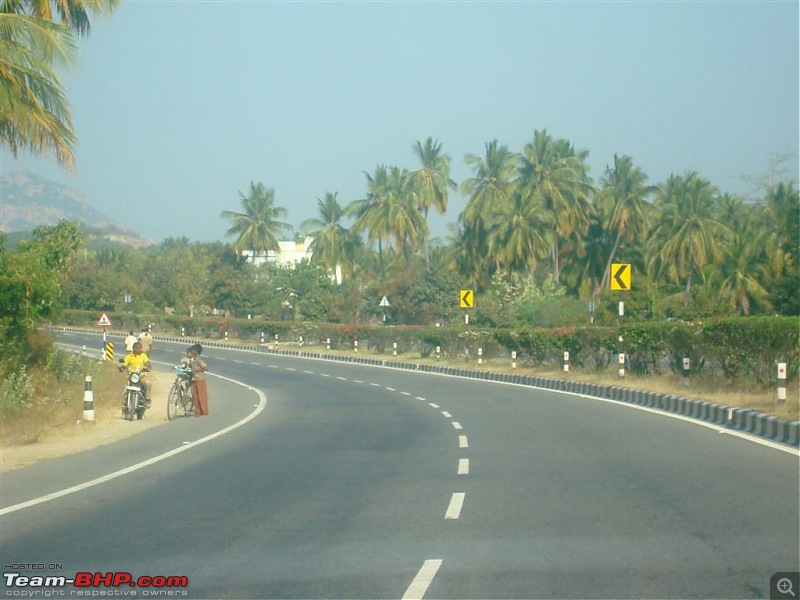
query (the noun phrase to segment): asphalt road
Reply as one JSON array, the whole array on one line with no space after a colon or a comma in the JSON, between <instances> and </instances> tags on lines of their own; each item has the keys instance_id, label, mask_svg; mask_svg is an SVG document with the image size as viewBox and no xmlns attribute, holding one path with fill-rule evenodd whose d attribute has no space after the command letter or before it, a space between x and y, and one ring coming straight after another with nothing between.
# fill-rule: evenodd
<instances>
[{"instance_id":1,"label":"asphalt road","mask_svg":"<svg viewBox=\"0 0 800 600\"><path fill-rule=\"evenodd\" d=\"M183 419L83 454L51 460L2 475L0 538L5 573L72 576L77 572L126 572L138 576L187 576L188 588L103 587L90 591L135 594L170 592L195 598L769 598L772 573L800 569L800 461L796 449L766 446L704 426L609 402L504 384L332 362L208 348L204 355L212 373L229 379L209 378L211 417ZM27 507L21 503L104 476L171 450L176 454L84 489ZM157 343L153 360L176 363L185 345ZM44 564L44 570L8 569L12 564ZM8 586L5 579L2 595L34 589ZM85 344L82 337L69 337L67 343ZM204 439L230 426L225 435ZM66 588L66 595L87 589Z\"/></svg>"}]
</instances>

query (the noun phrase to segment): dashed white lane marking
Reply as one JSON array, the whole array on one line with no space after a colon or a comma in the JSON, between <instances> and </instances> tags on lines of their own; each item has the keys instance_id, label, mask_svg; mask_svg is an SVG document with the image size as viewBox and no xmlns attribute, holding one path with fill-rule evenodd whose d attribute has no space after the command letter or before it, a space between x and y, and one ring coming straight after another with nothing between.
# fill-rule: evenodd
<instances>
[{"instance_id":1,"label":"dashed white lane marking","mask_svg":"<svg viewBox=\"0 0 800 600\"><path fill-rule=\"evenodd\" d=\"M459 447L462 448L468 448L468 440L466 435L462 434L463 435L459 435Z\"/></svg>"},{"instance_id":2,"label":"dashed white lane marking","mask_svg":"<svg viewBox=\"0 0 800 600\"><path fill-rule=\"evenodd\" d=\"M303 373L308 374L313 374L313 372L309 370L303 370Z\"/></svg>"},{"instance_id":3,"label":"dashed white lane marking","mask_svg":"<svg viewBox=\"0 0 800 600\"><path fill-rule=\"evenodd\" d=\"M370 383L369 385L373 387L381 387L381 385L377 383Z\"/></svg>"},{"instance_id":4,"label":"dashed white lane marking","mask_svg":"<svg viewBox=\"0 0 800 600\"><path fill-rule=\"evenodd\" d=\"M362 380L353 380L354 384L355 383L363 384L365 382Z\"/></svg>"},{"instance_id":5,"label":"dashed white lane marking","mask_svg":"<svg viewBox=\"0 0 800 600\"><path fill-rule=\"evenodd\" d=\"M276 368L280 368L277 365L269 364L268 367L278 369Z\"/></svg>"},{"instance_id":6,"label":"dashed white lane marking","mask_svg":"<svg viewBox=\"0 0 800 600\"><path fill-rule=\"evenodd\" d=\"M347 381L347 378L339 376L337 376L337 380L343 381Z\"/></svg>"},{"instance_id":7,"label":"dashed white lane marking","mask_svg":"<svg viewBox=\"0 0 800 600\"><path fill-rule=\"evenodd\" d=\"M469 474L469 459L460 459L458 467L458 475L464 475Z\"/></svg>"},{"instance_id":8,"label":"dashed white lane marking","mask_svg":"<svg viewBox=\"0 0 800 600\"><path fill-rule=\"evenodd\" d=\"M443 559L432 559L425 560L420 570L403 596L403 600L422 600L432 581L442 564Z\"/></svg>"},{"instance_id":9,"label":"dashed white lane marking","mask_svg":"<svg viewBox=\"0 0 800 600\"><path fill-rule=\"evenodd\" d=\"M445 519L458 519L460 515L463 505L465 498L465 493L460 492L456 493L453 493L447 510L445 515Z\"/></svg>"},{"instance_id":10,"label":"dashed white lane marking","mask_svg":"<svg viewBox=\"0 0 800 600\"><path fill-rule=\"evenodd\" d=\"M408 392L402 391L401 394L405 396L410 396L412 395Z\"/></svg>"},{"instance_id":11,"label":"dashed white lane marking","mask_svg":"<svg viewBox=\"0 0 800 600\"><path fill-rule=\"evenodd\" d=\"M252 362L251 361L250 365L257 366L261 366L261 364L260 363Z\"/></svg>"},{"instance_id":12,"label":"dashed white lane marking","mask_svg":"<svg viewBox=\"0 0 800 600\"><path fill-rule=\"evenodd\" d=\"M445 416L446 418L450 418L453 416L447 411L441 411L443 416Z\"/></svg>"},{"instance_id":13,"label":"dashed white lane marking","mask_svg":"<svg viewBox=\"0 0 800 600\"><path fill-rule=\"evenodd\" d=\"M385 389L389 391L396 391L395 388L389 387L387 386Z\"/></svg>"},{"instance_id":14,"label":"dashed white lane marking","mask_svg":"<svg viewBox=\"0 0 800 600\"><path fill-rule=\"evenodd\" d=\"M320 376L323 377L328 377L329 379L330 375L329 374L321 373L320 372Z\"/></svg>"},{"instance_id":15,"label":"dashed white lane marking","mask_svg":"<svg viewBox=\"0 0 800 600\"><path fill-rule=\"evenodd\" d=\"M429 403L429 407L430 406L434 408L440 408L440 406L434 403Z\"/></svg>"},{"instance_id":16,"label":"dashed white lane marking","mask_svg":"<svg viewBox=\"0 0 800 600\"><path fill-rule=\"evenodd\" d=\"M285 370L290 371L296 371L296 369L291 367L285 367Z\"/></svg>"},{"instance_id":17,"label":"dashed white lane marking","mask_svg":"<svg viewBox=\"0 0 800 600\"><path fill-rule=\"evenodd\" d=\"M427 400L426 399L422 397L416 396L415 398L418 400L423 401L423 402Z\"/></svg>"},{"instance_id":18,"label":"dashed white lane marking","mask_svg":"<svg viewBox=\"0 0 800 600\"><path fill-rule=\"evenodd\" d=\"M243 363L243 361L235 359L233 359L233 362L238 363Z\"/></svg>"},{"instance_id":19,"label":"dashed white lane marking","mask_svg":"<svg viewBox=\"0 0 800 600\"><path fill-rule=\"evenodd\" d=\"M227 359L223 357L215 357L215 360L224 361L228 360Z\"/></svg>"},{"instance_id":20,"label":"dashed white lane marking","mask_svg":"<svg viewBox=\"0 0 800 600\"><path fill-rule=\"evenodd\" d=\"M462 430L463 428L459 422L455 421L454 421L451 423L455 430Z\"/></svg>"}]
</instances>

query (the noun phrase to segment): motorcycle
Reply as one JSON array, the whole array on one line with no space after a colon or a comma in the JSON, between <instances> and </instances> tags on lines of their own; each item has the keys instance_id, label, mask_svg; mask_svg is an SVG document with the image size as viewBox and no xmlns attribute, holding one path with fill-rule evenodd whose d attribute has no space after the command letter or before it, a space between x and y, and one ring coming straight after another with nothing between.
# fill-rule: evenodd
<instances>
[{"instance_id":1,"label":"motorcycle","mask_svg":"<svg viewBox=\"0 0 800 600\"><path fill-rule=\"evenodd\" d=\"M143 372L129 371L122 404L122 418L131 421L135 418L138 420L142 419L147 408L146 400L144 395L143 386L141 379ZM120 359L121 364L124 359Z\"/></svg>"}]
</instances>

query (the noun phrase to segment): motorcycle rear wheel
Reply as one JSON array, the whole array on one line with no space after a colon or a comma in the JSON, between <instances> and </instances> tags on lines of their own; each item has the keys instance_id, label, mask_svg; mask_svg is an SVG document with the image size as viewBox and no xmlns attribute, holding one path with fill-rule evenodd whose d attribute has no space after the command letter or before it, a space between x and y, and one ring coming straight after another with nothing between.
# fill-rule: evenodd
<instances>
[{"instance_id":1,"label":"motorcycle rear wheel","mask_svg":"<svg viewBox=\"0 0 800 600\"><path fill-rule=\"evenodd\" d=\"M136 411L137 394L131 391L127 391L125 397L124 405L122 412L122 418L126 420L132 421L134 419L134 415Z\"/></svg>"}]
</instances>

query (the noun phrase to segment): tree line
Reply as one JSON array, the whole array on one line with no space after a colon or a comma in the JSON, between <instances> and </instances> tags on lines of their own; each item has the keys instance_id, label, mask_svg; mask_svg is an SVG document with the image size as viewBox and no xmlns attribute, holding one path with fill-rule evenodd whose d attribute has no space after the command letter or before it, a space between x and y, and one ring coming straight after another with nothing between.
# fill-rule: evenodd
<instances>
[{"instance_id":1,"label":"tree line","mask_svg":"<svg viewBox=\"0 0 800 600\"><path fill-rule=\"evenodd\" d=\"M312 237L313 262L332 272L338 265L346 277L392 292L409 273L424 278L433 273L454 275L462 288L472 288L480 295L495 293L504 286L538 291L549 285L571 298L596 299L607 296L612 263L632 264L636 291L645 293L665 311L690 315L800 314L800 273L798 269L800 208L795 181L780 181L777 166L767 179L757 181L757 197L746 198L723 192L695 171L671 176L655 186L629 156L616 156L597 183L589 176L588 153L566 139L557 139L540 129L517 154L495 140L485 144L484 156L469 154L464 158L474 173L459 185L450 178L450 160L439 141L429 138L412 146L420 162L416 170L378 164L365 178L365 196L342 206L335 191L317 199L318 216L301 224L300 233ZM276 251L278 238L288 230L285 208L276 205L274 189L252 182L247 193L240 192L242 212L224 211L221 215L231 221L226 235L235 236L233 250ZM446 212L449 193L457 189L468 198L466 205L445 240L430 240L428 211Z\"/></svg>"}]
</instances>

